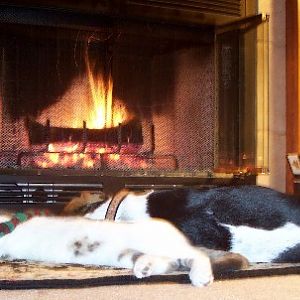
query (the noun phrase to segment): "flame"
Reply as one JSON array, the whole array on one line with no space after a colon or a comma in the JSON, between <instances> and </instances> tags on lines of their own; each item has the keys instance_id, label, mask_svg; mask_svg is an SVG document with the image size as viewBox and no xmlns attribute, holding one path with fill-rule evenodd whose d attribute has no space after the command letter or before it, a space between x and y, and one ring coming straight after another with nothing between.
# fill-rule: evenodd
<instances>
[{"instance_id":1,"label":"flame","mask_svg":"<svg viewBox=\"0 0 300 300\"><path fill-rule=\"evenodd\" d=\"M113 103L112 98L113 82L110 74L107 84L107 88L104 80L103 75L94 76L92 71L88 59L87 62L87 69L90 89L92 97L92 106L89 114L87 120L87 127L91 128L95 128L99 129L107 127L109 128L115 126L124 121L124 119L115 120L112 107Z\"/></svg>"},{"instance_id":2,"label":"flame","mask_svg":"<svg viewBox=\"0 0 300 300\"><path fill-rule=\"evenodd\" d=\"M134 116L128 110L124 103L119 99L113 96L113 80L111 72L105 75L97 68L97 64L89 56L88 50L86 50L85 55L86 74L76 77L73 81L69 89L52 105L44 110L36 119L40 124L45 124L47 120L50 120L50 126L56 127L75 128L82 128L85 120L87 128L94 129L99 129L115 127L131 120Z\"/></svg>"},{"instance_id":3,"label":"flame","mask_svg":"<svg viewBox=\"0 0 300 300\"><path fill-rule=\"evenodd\" d=\"M121 101L117 99L113 99L113 81L112 76L110 71L108 75L108 79L105 79L105 76L95 70L95 63L93 64L90 59L88 53L88 47L86 50L85 61L87 69L87 73L91 95L92 95L92 103L89 115L87 119L87 128L94 128L98 129L115 127L127 120L131 119L125 105Z\"/></svg>"}]
</instances>

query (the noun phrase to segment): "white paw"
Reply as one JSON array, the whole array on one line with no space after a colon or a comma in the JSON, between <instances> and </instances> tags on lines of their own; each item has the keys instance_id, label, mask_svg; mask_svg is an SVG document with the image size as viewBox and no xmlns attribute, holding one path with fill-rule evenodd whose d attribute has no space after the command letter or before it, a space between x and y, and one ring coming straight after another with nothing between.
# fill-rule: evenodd
<instances>
[{"instance_id":1,"label":"white paw","mask_svg":"<svg viewBox=\"0 0 300 300\"><path fill-rule=\"evenodd\" d=\"M212 274L191 274L191 272L189 276L192 284L197 287L202 287L207 286L213 282L214 278Z\"/></svg>"},{"instance_id":2,"label":"white paw","mask_svg":"<svg viewBox=\"0 0 300 300\"><path fill-rule=\"evenodd\" d=\"M197 287L201 287L206 286L212 283L214 279L212 271L211 264L209 260L205 261L201 261L201 264L197 261L194 262L191 269L189 273L189 277L191 281L192 284Z\"/></svg>"},{"instance_id":3,"label":"white paw","mask_svg":"<svg viewBox=\"0 0 300 300\"><path fill-rule=\"evenodd\" d=\"M145 255L143 255L137 259L134 266L133 270L134 274L137 278L142 278L151 276L153 273L153 262L152 257Z\"/></svg>"}]
</instances>

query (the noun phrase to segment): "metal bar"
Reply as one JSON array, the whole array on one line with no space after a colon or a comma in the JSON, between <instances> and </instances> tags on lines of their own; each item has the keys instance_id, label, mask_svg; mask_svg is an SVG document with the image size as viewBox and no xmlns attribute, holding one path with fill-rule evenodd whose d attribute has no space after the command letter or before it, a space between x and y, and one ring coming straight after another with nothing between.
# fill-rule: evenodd
<instances>
[{"instance_id":1,"label":"metal bar","mask_svg":"<svg viewBox=\"0 0 300 300\"><path fill-rule=\"evenodd\" d=\"M0 201L0 205L5 204L10 204L8 205L15 204L43 204L43 205L52 203L55 204L64 204L68 203L70 199L61 201L52 201L50 202L46 200L47 201L37 201L37 199L28 199L24 198L23 201L15 201L16 199L7 198L5 201Z\"/></svg>"},{"instance_id":2,"label":"metal bar","mask_svg":"<svg viewBox=\"0 0 300 300\"><path fill-rule=\"evenodd\" d=\"M122 125L120 122L118 125L118 133L117 138L118 144L118 148L117 152L120 153L121 148L122 144Z\"/></svg>"},{"instance_id":3,"label":"metal bar","mask_svg":"<svg viewBox=\"0 0 300 300\"><path fill-rule=\"evenodd\" d=\"M125 188L139 190L139 189L146 190L152 190L150 189L159 190L171 189L180 188L184 188L187 186L183 184L164 184L166 185L158 184L153 184L149 185L145 184L125 184ZM197 185L193 185L193 188L197 189L210 188L216 187L216 185L212 184L201 184Z\"/></svg>"},{"instance_id":4,"label":"metal bar","mask_svg":"<svg viewBox=\"0 0 300 300\"><path fill-rule=\"evenodd\" d=\"M19 186L40 187L78 187L102 188L103 186L104 185L100 183L98 184L80 183L15 183Z\"/></svg>"},{"instance_id":5,"label":"metal bar","mask_svg":"<svg viewBox=\"0 0 300 300\"><path fill-rule=\"evenodd\" d=\"M151 140L151 147L150 151L153 156L155 149L155 126L152 122L150 134Z\"/></svg>"},{"instance_id":6,"label":"metal bar","mask_svg":"<svg viewBox=\"0 0 300 300\"><path fill-rule=\"evenodd\" d=\"M231 22L226 24L217 26L215 30L215 32L217 35L236 30L246 30L257 26L264 22L268 21L269 19L269 15L268 15L258 14L260 15L256 15L245 17L236 21Z\"/></svg>"},{"instance_id":7,"label":"metal bar","mask_svg":"<svg viewBox=\"0 0 300 300\"><path fill-rule=\"evenodd\" d=\"M77 195L83 190L64 191L51 191L43 190L45 191L38 190L26 191L22 190L16 191L11 191L7 190L5 191L1 191L0 193L0 197L8 196L11 195L15 196L24 195L49 195L54 196L54 195L58 197L63 196Z\"/></svg>"},{"instance_id":8,"label":"metal bar","mask_svg":"<svg viewBox=\"0 0 300 300\"><path fill-rule=\"evenodd\" d=\"M84 152L86 148L87 142L87 130L86 121L83 121L83 132L82 137L83 147L82 151Z\"/></svg>"},{"instance_id":9,"label":"metal bar","mask_svg":"<svg viewBox=\"0 0 300 300\"><path fill-rule=\"evenodd\" d=\"M48 148L50 141L50 119L47 119L45 129L45 140L47 147Z\"/></svg>"}]
</instances>

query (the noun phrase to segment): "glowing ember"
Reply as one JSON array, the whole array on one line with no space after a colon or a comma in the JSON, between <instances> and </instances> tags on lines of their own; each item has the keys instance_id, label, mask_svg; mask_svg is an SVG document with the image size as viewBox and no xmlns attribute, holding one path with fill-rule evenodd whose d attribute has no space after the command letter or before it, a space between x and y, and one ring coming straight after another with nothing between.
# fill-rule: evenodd
<instances>
[{"instance_id":1,"label":"glowing ember","mask_svg":"<svg viewBox=\"0 0 300 300\"><path fill-rule=\"evenodd\" d=\"M102 159L100 157L104 155L105 160L112 163L116 163L120 161L128 167L131 167L136 165L141 166L145 166L145 163L142 164L142 160L134 156L128 157L122 159L122 155L128 153L136 153L141 149L137 146L128 144L121 147L120 153L116 153L118 150L117 146L111 146L89 143L84 147L79 143L74 143L70 142L68 143L52 143L48 145L48 151L39 156L35 157L34 162L37 167L42 168L57 168L55 167L71 168L75 167L87 169L96 168L100 168Z\"/></svg>"},{"instance_id":2,"label":"glowing ember","mask_svg":"<svg viewBox=\"0 0 300 300\"><path fill-rule=\"evenodd\" d=\"M88 143L84 145L69 142L67 143L53 143L48 145L48 152L41 153L44 149L34 149L38 151L34 154L29 153L22 156L21 163L21 167L36 167L46 169L52 168L53 169L67 168L76 169L114 170L120 170L124 171L133 170L176 170L176 160L171 156L154 157L150 156L148 158L144 155L142 146L134 144L130 144L122 145L120 149L118 146L112 146L96 143Z\"/></svg>"},{"instance_id":3,"label":"glowing ember","mask_svg":"<svg viewBox=\"0 0 300 300\"><path fill-rule=\"evenodd\" d=\"M117 161L120 160L120 155L118 154L109 154L109 159L113 161Z\"/></svg>"}]
</instances>

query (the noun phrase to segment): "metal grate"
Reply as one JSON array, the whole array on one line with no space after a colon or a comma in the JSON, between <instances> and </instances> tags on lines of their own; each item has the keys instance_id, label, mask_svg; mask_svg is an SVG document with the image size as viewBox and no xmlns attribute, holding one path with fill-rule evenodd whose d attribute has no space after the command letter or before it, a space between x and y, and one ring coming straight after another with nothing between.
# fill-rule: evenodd
<instances>
[{"instance_id":1,"label":"metal grate","mask_svg":"<svg viewBox=\"0 0 300 300\"><path fill-rule=\"evenodd\" d=\"M103 184L89 183L47 183L25 182L18 183L0 183L0 204L12 204L16 203L20 204L22 203L26 204L43 203L66 203L75 196L79 196L82 191L87 191L100 192L103 188Z\"/></svg>"}]
</instances>

